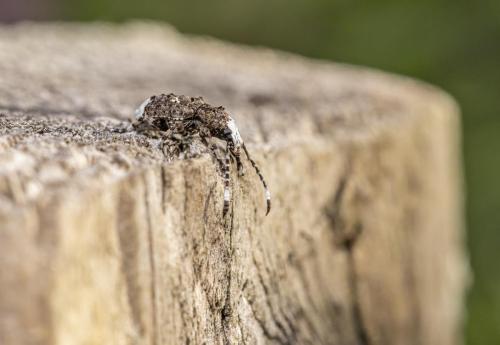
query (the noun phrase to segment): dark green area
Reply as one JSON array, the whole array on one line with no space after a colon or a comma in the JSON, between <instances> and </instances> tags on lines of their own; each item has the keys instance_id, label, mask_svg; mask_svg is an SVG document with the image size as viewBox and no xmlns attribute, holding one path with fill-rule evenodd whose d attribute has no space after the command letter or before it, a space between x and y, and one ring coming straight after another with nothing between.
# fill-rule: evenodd
<instances>
[{"instance_id":1,"label":"dark green area","mask_svg":"<svg viewBox=\"0 0 500 345\"><path fill-rule=\"evenodd\" d=\"M65 2L59 0L62 19L122 21L133 18L148 18L168 21L184 32L210 35L236 42L274 47L313 57L370 66L422 79L442 87L455 96L463 109L464 146L467 190L468 243L475 277L475 284L468 298L468 318L466 334L468 344L500 344L500 276L497 262L500 256L500 0L467 1L463 0L382 0L378 1L334 0L232 0L143 1L123 0L77 0Z\"/></svg>"}]
</instances>

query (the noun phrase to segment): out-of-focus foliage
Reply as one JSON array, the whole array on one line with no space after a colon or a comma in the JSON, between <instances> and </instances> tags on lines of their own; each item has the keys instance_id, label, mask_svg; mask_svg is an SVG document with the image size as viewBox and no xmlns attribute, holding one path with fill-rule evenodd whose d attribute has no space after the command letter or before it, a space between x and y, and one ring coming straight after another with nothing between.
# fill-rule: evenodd
<instances>
[{"instance_id":1,"label":"out-of-focus foliage","mask_svg":"<svg viewBox=\"0 0 500 345\"><path fill-rule=\"evenodd\" d=\"M500 276L496 261L500 259L500 0L381 0L377 1L335 0L153 0L145 1L123 0L44 0L52 3L57 10L54 14L57 18L79 20L107 20L120 21L135 18L146 18L169 21L182 31L210 35L237 42L275 47L318 58L371 66L419 78L443 87L458 99L463 111L464 145L467 189L467 212L468 240L475 282L468 299L469 312L466 332L468 344L500 344Z\"/></svg>"}]
</instances>

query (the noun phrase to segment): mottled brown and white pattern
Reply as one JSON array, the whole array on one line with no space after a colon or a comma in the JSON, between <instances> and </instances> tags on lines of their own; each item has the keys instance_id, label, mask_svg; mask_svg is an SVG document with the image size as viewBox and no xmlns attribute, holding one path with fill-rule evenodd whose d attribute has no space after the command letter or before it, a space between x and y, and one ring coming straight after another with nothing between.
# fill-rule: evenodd
<instances>
[{"instance_id":1,"label":"mottled brown and white pattern","mask_svg":"<svg viewBox=\"0 0 500 345\"><path fill-rule=\"evenodd\" d=\"M199 138L219 164L222 172L224 183L224 198L223 215L227 213L231 199L230 176L231 157L235 159L239 175L244 175L244 169L241 160L241 147L254 168L264 187L267 205L266 216L269 212L271 205L271 196L266 182L257 165L250 155L244 143L234 120L222 106L215 107L205 102L202 97L190 97L182 95L176 95L171 93L153 96L144 101L136 111L136 121L133 125L136 130L160 136L163 140L164 148L179 155L185 152L195 138ZM223 149L214 143L214 138L225 141L226 145ZM222 150L223 158L219 157Z\"/></svg>"}]
</instances>

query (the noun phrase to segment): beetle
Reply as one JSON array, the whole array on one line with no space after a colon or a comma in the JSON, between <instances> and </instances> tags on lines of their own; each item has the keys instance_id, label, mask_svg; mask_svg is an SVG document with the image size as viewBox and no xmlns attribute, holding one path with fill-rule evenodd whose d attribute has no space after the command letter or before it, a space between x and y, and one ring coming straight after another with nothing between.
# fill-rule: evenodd
<instances>
[{"instance_id":1,"label":"beetle","mask_svg":"<svg viewBox=\"0 0 500 345\"><path fill-rule=\"evenodd\" d=\"M175 148L178 152L185 150L194 137L199 137L212 155L219 163L221 167L224 185L224 193L223 216L227 213L231 199L230 180L231 157L236 161L237 169L240 176L244 176L244 169L241 157L241 149L253 167L261 182L265 191L266 203L266 216L271 210L271 195L266 182L257 164L251 157L242 139L236 123L223 106L216 107L206 103L202 97L190 97L171 93L152 96L145 100L135 112L136 121L133 125L137 131L153 131L159 133L164 140L164 144ZM218 154L221 149L213 141L213 137L225 141L226 147L222 149L224 158L220 158Z\"/></svg>"}]
</instances>

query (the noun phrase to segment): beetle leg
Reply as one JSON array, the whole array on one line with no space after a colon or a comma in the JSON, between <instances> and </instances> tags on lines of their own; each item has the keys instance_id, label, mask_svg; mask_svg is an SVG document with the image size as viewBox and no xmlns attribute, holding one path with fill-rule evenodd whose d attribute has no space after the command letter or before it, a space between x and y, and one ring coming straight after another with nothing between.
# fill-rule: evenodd
<instances>
[{"instance_id":1,"label":"beetle leg","mask_svg":"<svg viewBox=\"0 0 500 345\"><path fill-rule=\"evenodd\" d=\"M233 143L232 142L228 142L228 146L229 150L234 158L235 158L237 166L237 169L239 176L243 176L245 174L244 167L241 161L240 149L239 147L235 148Z\"/></svg>"},{"instance_id":2,"label":"beetle leg","mask_svg":"<svg viewBox=\"0 0 500 345\"><path fill-rule=\"evenodd\" d=\"M222 172L224 187L224 191L223 198L224 202L223 207L223 216L227 213L231 199L230 180L230 152L229 147L226 148L225 153L224 159L219 158L217 154L219 152L219 148L214 144L209 142L208 138L204 135L200 135L202 142L208 147L211 154L218 162Z\"/></svg>"}]
</instances>

